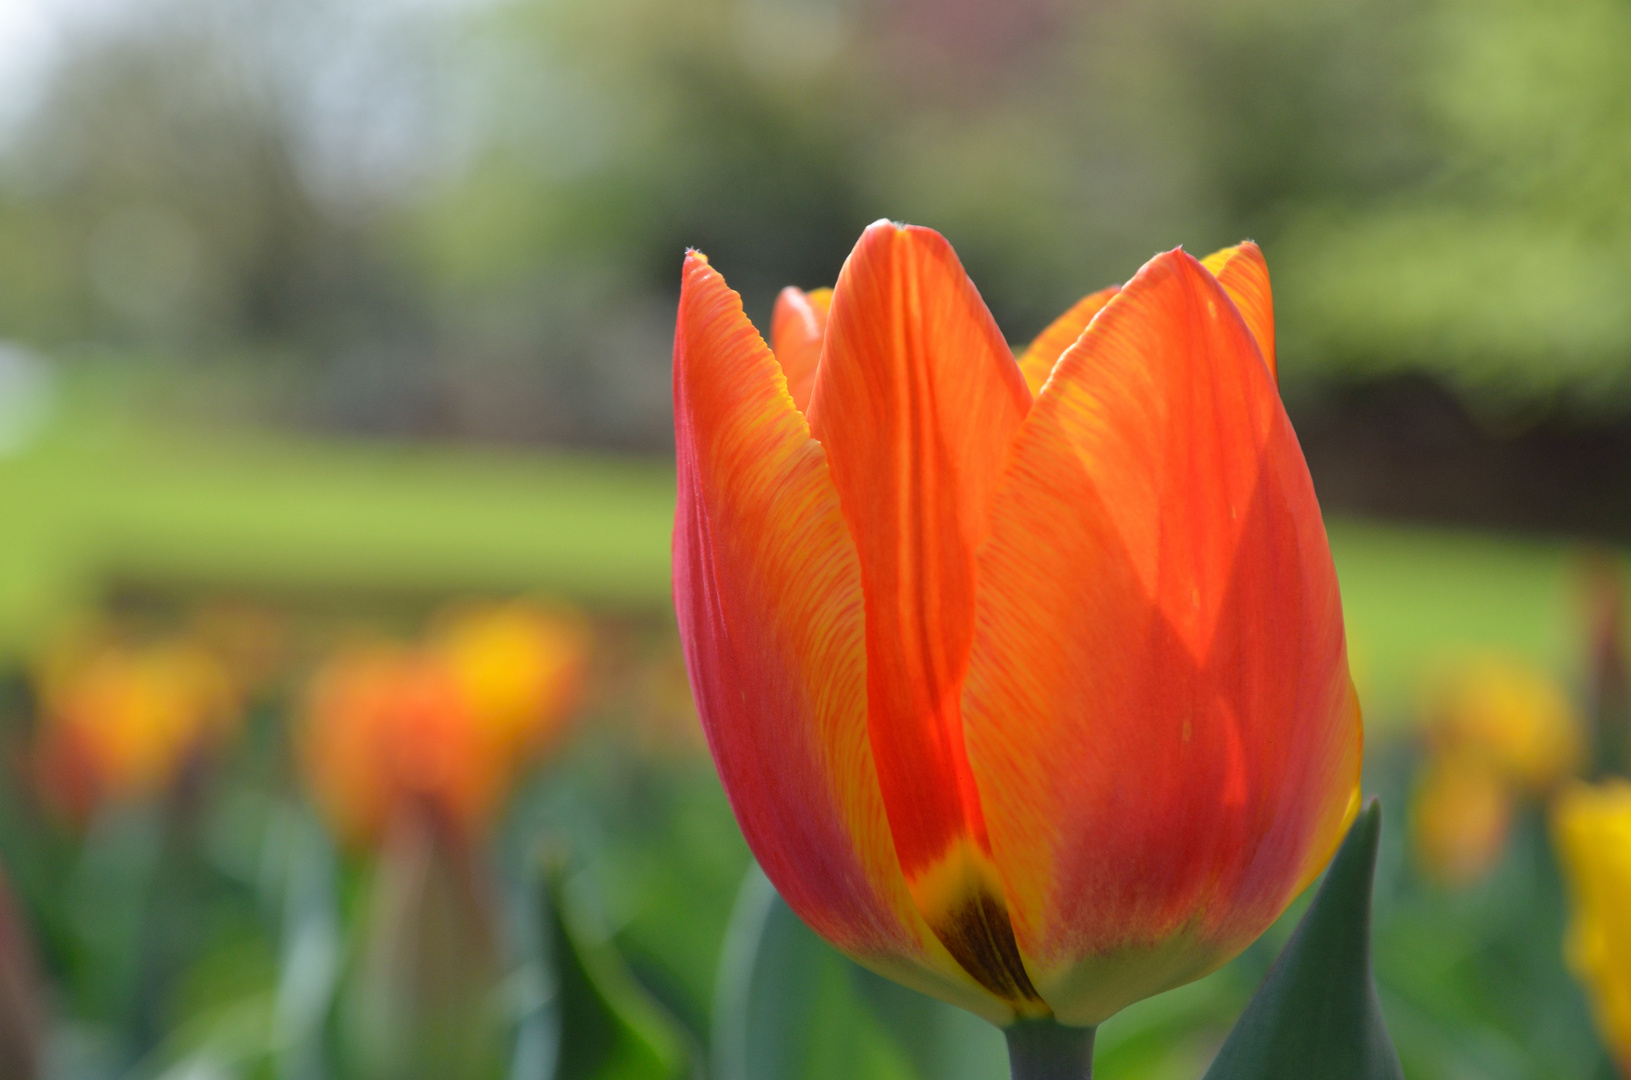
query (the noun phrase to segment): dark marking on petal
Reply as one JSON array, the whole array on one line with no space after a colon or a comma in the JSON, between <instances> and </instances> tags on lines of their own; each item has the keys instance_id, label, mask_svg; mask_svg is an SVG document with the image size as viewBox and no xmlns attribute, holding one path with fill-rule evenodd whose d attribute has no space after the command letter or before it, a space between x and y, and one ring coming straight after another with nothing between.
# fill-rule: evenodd
<instances>
[{"instance_id":1,"label":"dark marking on petal","mask_svg":"<svg viewBox=\"0 0 1631 1080\"><path fill-rule=\"evenodd\" d=\"M981 888L965 902L948 912L944 923L936 927L936 933L953 957L983 987L1010 1002L1030 1002L1040 1005L1043 1001L1032 984L1021 959L1006 908L1000 900Z\"/></svg>"}]
</instances>

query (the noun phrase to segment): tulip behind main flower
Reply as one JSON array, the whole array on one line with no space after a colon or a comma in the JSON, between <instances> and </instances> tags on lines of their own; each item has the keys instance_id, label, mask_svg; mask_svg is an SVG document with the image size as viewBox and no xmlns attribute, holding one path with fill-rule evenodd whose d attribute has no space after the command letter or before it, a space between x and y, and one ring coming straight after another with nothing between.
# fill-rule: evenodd
<instances>
[{"instance_id":1,"label":"tulip behind main flower","mask_svg":"<svg viewBox=\"0 0 1631 1080\"><path fill-rule=\"evenodd\" d=\"M393 818L408 809L429 810L466 841L482 835L518 774L561 736L579 697L588 650L587 629L579 619L517 603L462 607L440 620L429 640L415 648L381 644L342 648L313 676L301 744L307 784L335 831L352 845L379 843L385 836Z\"/></svg>"},{"instance_id":2,"label":"tulip behind main flower","mask_svg":"<svg viewBox=\"0 0 1631 1080\"><path fill-rule=\"evenodd\" d=\"M1158 256L1124 286L1085 297L1016 361L948 244L932 231L879 222L866 231L829 297L788 292L778 306L774 353L744 317L739 300L701 255L688 256L676 335L675 380L679 495L674 546L675 599L694 691L720 774L750 845L783 897L814 929L864 964L1000 1022L1049 1016L1092 1026L1129 1002L1207 973L1251 942L1326 863L1356 805L1361 725L1347 669L1337 584L1308 474L1275 388L1267 274L1252 244L1199 262L1178 250Z\"/></svg>"}]
</instances>

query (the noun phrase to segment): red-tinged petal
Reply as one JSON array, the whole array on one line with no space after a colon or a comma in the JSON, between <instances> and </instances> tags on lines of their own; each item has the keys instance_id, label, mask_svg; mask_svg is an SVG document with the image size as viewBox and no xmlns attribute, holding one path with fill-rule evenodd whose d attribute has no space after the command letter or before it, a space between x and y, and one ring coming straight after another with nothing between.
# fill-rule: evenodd
<instances>
[{"instance_id":1,"label":"red-tinged petal","mask_svg":"<svg viewBox=\"0 0 1631 1080\"><path fill-rule=\"evenodd\" d=\"M772 322L772 349L786 377L789 391L797 408L802 412L807 411L816 376L832 295L832 289L818 289L807 293L792 286L783 289L776 302Z\"/></svg>"},{"instance_id":2,"label":"red-tinged petal","mask_svg":"<svg viewBox=\"0 0 1631 1080\"><path fill-rule=\"evenodd\" d=\"M812 433L825 445L842 509L856 543L865 598L867 707L870 739L896 852L918 907L958 961L988 988L1022 1007L1034 997L1013 944L965 751L959 701L974 631L975 553L986 535L990 499L1030 399L1011 354L949 244L934 231L879 222L868 229L841 271L831 307L827 336L810 413Z\"/></svg>"},{"instance_id":3,"label":"red-tinged petal","mask_svg":"<svg viewBox=\"0 0 1631 1080\"><path fill-rule=\"evenodd\" d=\"M1213 274L1235 304L1258 346L1271 374L1277 378L1272 299L1268 270L1260 249L1250 240L1215 252L1203 259L1203 265Z\"/></svg>"},{"instance_id":4,"label":"red-tinged petal","mask_svg":"<svg viewBox=\"0 0 1631 1080\"><path fill-rule=\"evenodd\" d=\"M687 258L676 332L675 386L678 498L674 543L675 602L692 686L718 770L747 840L781 895L817 932L865 964L1002 1023L1012 1017L1011 1009L978 988L927 928L911 901L895 855L874 768L866 718L866 663L860 569L828 471L826 455L788 395L780 366L742 312L739 298L700 255Z\"/></svg>"},{"instance_id":5,"label":"red-tinged petal","mask_svg":"<svg viewBox=\"0 0 1631 1080\"><path fill-rule=\"evenodd\" d=\"M978 630L963 702L967 743L1020 949L1043 997L1066 1023L1095 1024L1128 1003L1213 970L1258 936L1329 857L1356 805L1361 729L1348 669L1338 588L1311 480L1272 381L1235 306L1200 264L1180 251L1156 257L1122 290L1063 359L1029 414L993 507L990 539L981 554Z\"/></svg>"},{"instance_id":6,"label":"red-tinged petal","mask_svg":"<svg viewBox=\"0 0 1631 1080\"><path fill-rule=\"evenodd\" d=\"M1120 286L1110 286L1082 298L1046 328L1018 358L1018 366L1033 397L1040 392L1060 357L1074 345L1093 318L1119 290Z\"/></svg>"}]
</instances>

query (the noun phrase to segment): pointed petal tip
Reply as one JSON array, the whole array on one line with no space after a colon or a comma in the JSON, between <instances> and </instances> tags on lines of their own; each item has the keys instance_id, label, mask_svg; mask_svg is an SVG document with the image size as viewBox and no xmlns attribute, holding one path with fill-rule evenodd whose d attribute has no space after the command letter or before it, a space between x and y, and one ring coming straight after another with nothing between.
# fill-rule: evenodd
<instances>
[{"instance_id":1,"label":"pointed petal tip","mask_svg":"<svg viewBox=\"0 0 1631 1080\"><path fill-rule=\"evenodd\" d=\"M1203 263L1190 254L1180 245L1152 256L1121 288L1120 292L1107 303L1107 307L1119 301L1126 302L1129 290L1137 283L1166 274L1180 274L1186 276L1200 275L1210 281L1214 277Z\"/></svg>"},{"instance_id":2,"label":"pointed petal tip","mask_svg":"<svg viewBox=\"0 0 1631 1080\"><path fill-rule=\"evenodd\" d=\"M911 242L922 242L944 247L948 251L952 250L951 244L942 233L932 228L913 224L888 218L881 218L867 226L857 246L857 250L876 238L885 237L892 239L898 238Z\"/></svg>"},{"instance_id":3,"label":"pointed petal tip","mask_svg":"<svg viewBox=\"0 0 1631 1080\"><path fill-rule=\"evenodd\" d=\"M1221 249L1207 256L1201 263L1230 296L1250 330L1266 365L1277 380L1277 365L1273 313L1272 291L1267 263L1260 248L1252 240L1245 240L1233 246Z\"/></svg>"}]
</instances>

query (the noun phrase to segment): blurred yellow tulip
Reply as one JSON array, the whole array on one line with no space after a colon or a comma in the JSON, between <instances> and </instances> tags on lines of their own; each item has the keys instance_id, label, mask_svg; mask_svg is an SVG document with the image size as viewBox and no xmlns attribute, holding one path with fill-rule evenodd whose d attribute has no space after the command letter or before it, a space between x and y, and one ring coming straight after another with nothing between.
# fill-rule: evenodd
<instances>
[{"instance_id":1,"label":"blurred yellow tulip","mask_svg":"<svg viewBox=\"0 0 1631 1080\"><path fill-rule=\"evenodd\" d=\"M1447 671L1431 690L1424 703L1428 757L1413 799L1410 828L1417 861L1427 876L1446 886L1463 887L1475 883L1498 863L1518 800L1549 792L1580 769L1583 751L1583 726L1567 691L1556 679L1522 659L1489 653L1466 661Z\"/></svg>"},{"instance_id":2,"label":"blurred yellow tulip","mask_svg":"<svg viewBox=\"0 0 1631 1080\"><path fill-rule=\"evenodd\" d=\"M1580 765L1583 747L1582 724L1568 692L1557 679L1521 658L1486 654L1459 665L1435 686L1427 702L1428 736L1436 751L1480 758L1518 790L1543 793L1574 774Z\"/></svg>"},{"instance_id":3,"label":"blurred yellow tulip","mask_svg":"<svg viewBox=\"0 0 1631 1080\"><path fill-rule=\"evenodd\" d=\"M1616 778L1596 786L1576 785L1565 791L1554 804L1552 824L1556 847L1570 891L1571 917L1566 943L1566 961L1588 991L1601 1035L1625 1075L1631 1078L1631 782Z\"/></svg>"},{"instance_id":4,"label":"blurred yellow tulip","mask_svg":"<svg viewBox=\"0 0 1631 1080\"><path fill-rule=\"evenodd\" d=\"M40 782L47 800L77 820L85 820L100 803L143 800L169 790L191 762L235 733L241 714L235 684L217 658L209 651L186 639L141 646L122 644L100 635L65 642L47 655L39 670L42 719L36 750Z\"/></svg>"}]
</instances>

